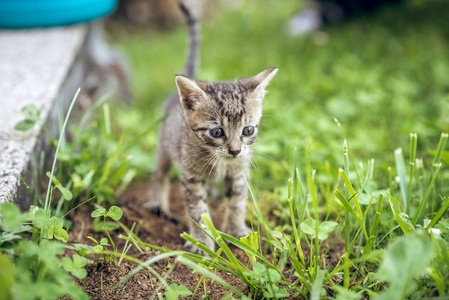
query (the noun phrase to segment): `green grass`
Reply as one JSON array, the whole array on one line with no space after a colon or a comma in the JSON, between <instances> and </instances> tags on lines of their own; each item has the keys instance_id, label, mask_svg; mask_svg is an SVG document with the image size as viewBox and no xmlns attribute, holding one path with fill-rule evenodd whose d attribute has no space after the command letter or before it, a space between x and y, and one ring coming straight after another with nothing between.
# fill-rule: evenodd
<instances>
[{"instance_id":1,"label":"green grass","mask_svg":"<svg viewBox=\"0 0 449 300\"><path fill-rule=\"evenodd\" d=\"M279 72L268 88L261 129L255 148L268 156L256 155L261 174L253 172L251 193L262 205L252 204L252 214L256 227L260 226L266 234L265 246L279 254L267 262L260 258L266 255L267 248L250 249L232 238L215 231L212 224L207 225L229 260L210 253L217 260L208 262L210 267L228 269L249 285L253 298L263 295L268 298L277 291L279 282L293 294L318 299L323 293L321 286L327 287L327 298L353 299L378 294L379 299L401 299L407 296L419 298L448 295L449 291L447 254L449 233L447 213L449 191L447 187L449 154L445 149L447 136L440 133L449 131L449 20L446 14L449 4L443 1L407 1L406 5L385 8L366 16L306 37L289 37L284 33L287 20L301 7L298 1L261 0L257 1L243 1L238 9L217 8L203 23L199 78L207 80L225 80L252 75L270 66L279 66ZM127 54L134 69L133 82L136 97L134 107L127 109L113 108L118 129L125 134L141 135L145 126L161 117L161 106L166 97L175 90L174 75L181 70L184 60L187 30L182 26L169 32L116 30L109 35L113 43ZM301 284L290 285L282 281L272 281L257 277L249 266L241 267L221 238L249 251L253 256L252 268L267 268L276 274L284 269L287 257L293 258L291 262ZM140 171L149 172L153 169L157 130L150 130L133 151L133 160L129 163L140 167ZM323 251L328 252L339 239L344 241L345 251L338 266L325 265ZM266 219L268 207L276 215L276 221ZM427 233L432 227L441 230L441 235ZM332 244L328 249L323 249L326 239ZM311 253L310 257L304 257L305 247ZM333 284L336 277L341 279L340 285Z\"/></svg>"}]
</instances>

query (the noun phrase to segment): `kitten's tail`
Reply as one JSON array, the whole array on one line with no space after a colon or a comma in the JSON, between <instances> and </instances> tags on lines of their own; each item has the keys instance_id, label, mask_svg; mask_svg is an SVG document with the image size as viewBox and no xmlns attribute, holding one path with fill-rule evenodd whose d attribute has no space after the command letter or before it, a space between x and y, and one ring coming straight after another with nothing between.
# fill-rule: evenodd
<instances>
[{"instance_id":1,"label":"kitten's tail","mask_svg":"<svg viewBox=\"0 0 449 300\"><path fill-rule=\"evenodd\" d=\"M200 27L195 18L186 6L180 1L179 6L181 10L187 21L188 26L189 30L189 42L186 60L183 70L183 74L190 78L194 78L196 77L199 61L199 54L200 32Z\"/></svg>"}]
</instances>

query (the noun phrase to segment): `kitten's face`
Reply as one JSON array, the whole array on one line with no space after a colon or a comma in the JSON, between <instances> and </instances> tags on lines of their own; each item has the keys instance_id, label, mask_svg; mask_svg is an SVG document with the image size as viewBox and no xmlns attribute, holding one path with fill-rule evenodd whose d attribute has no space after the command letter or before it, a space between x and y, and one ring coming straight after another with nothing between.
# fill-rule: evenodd
<instances>
[{"instance_id":1,"label":"kitten's face","mask_svg":"<svg viewBox=\"0 0 449 300\"><path fill-rule=\"evenodd\" d=\"M202 143L201 147L206 149L214 156L230 161L238 159L249 159L251 152L250 145L255 142L262 113L262 102L266 86L276 72L278 68L271 68L251 78L228 82L211 83L200 81L195 81L182 76L177 76L176 80L181 102L184 109L187 124L197 136Z\"/></svg>"}]
</instances>

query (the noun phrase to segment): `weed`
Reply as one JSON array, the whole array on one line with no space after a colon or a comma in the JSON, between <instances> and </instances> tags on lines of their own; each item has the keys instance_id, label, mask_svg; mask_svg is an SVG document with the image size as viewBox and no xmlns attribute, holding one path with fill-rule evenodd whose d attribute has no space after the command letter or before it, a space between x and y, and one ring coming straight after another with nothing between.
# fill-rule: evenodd
<instances>
[{"instance_id":1,"label":"weed","mask_svg":"<svg viewBox=\"0 0 449 300\"><path fill-rule=\"evenodd\" d=\"M107 212L105 208L99 208L95 210L91 213L91 217L94 218L103 217L103 229L104 231L107 235L112 246L114 258L114 262L116 266L118 265L116 248L114 243L109 233L108 229L106 225L106 218L108 217L116 221L120 220L123 214L122 210L119 207L115 206L111 206ZM107 245L107 240L103 239L99 243L94 239L90 237L90 239L97 243L97 253L104 249L102 247ZM96 248L94 246L94 252Z\"/></svg>"},{"instance_id":2,"label":"weed","mask_svg":"<svg viewBox=\"0 0 449 300\"><path fill-rule=\"evenodd\" d=\"M18 207L12 203L5 203L0 205L0 212L3 218L0 233L0 269L10 271L2 275L6 277L2 283L2 293L18 299L55 299L59 296L69 295L77 299L88 299L88 297L75 283L69 272L74 276L82 279L86 276L86 272L83 268L87 262L84 258L74 254L72 258L66 257L60 261L59 257L67 247L63 244L68 240L68 234L64 228L62 219L48 216L44 209L32 206L29 212L21 213ZM32 239L28 240L24 237L27 232L32 233ZM52 238L61 242L51 242Z\"/></svg>"}]
</instances>

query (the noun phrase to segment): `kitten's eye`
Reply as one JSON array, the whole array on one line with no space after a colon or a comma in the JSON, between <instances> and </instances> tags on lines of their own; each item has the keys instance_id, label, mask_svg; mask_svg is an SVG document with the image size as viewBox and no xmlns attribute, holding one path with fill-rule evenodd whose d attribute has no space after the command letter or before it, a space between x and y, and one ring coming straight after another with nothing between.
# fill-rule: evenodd
<instances>
[{"instance_id":1,"label":"kitten's eye","mask_svg":"<svg viewBox=\"0 0 449 300\"><path fill-rule=\"evenodd\" d=\"M252 126L248 126L244 128L243 131L243 135L246 136L250 136L254 134L254 127Z\"/></svg>"},{"instance_id":2,"label":"kitten's eye","mask_svg":"<svg viewBox=\"0 0 449 300\"><path fill-rule=\"evenodd\" d=\"M210 130L210 134L215 138L219 138L224 136L224 132L222 128L214 128Z\"/></svg>"}]
</instances>

